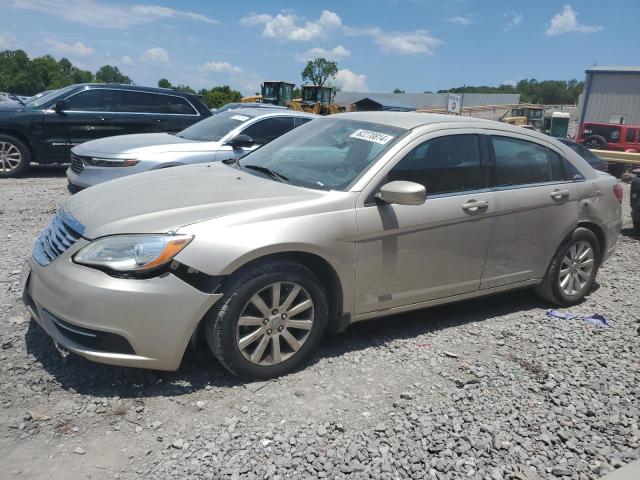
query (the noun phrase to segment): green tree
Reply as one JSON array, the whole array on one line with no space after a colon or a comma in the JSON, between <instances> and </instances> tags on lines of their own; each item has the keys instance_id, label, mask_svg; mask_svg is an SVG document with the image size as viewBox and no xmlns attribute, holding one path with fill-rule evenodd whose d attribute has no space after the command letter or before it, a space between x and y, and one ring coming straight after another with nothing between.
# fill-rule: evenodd
<instances>
[{"instance_id":1,"label":"green tree","mask_svg":"<svg viewBox=\"0 0 640 480\"><path fill-rule=\"evenodd\" d=\"M121 73L118 67L109 65L104 65L97 71L95 77L97 82L110 83L133 84L132 80L127 76Z\"/></svg>"},{"instance_id":2,"label":"green tree","mask_svg":"<svg viewBox=\"0 0 640 480\"><path fill-rule=\"evenodd\" d=\"M406 93L406 91L399 88L395 88L393 91L394 94L402 94Z\"/></svg>"},{"instance_id":3,"label":"green tree","mask_svg":"<svg viewBox=\"0 0 640 480\"><path fill-rule=\"evenodd\" d=\"M227 84L223 86L215 87L209 90L204 89L200 90L199 95L201 95L204 103L210 108L218 108L228 103L241 101L242 95L239 91L231 89Z\"/></svg>"},{"instance_id":4,"label":"green tree","mask_svg":"<svg viewBox=\"0 0 640 480\"><path fill-rule=\"evenodd\" d=\"M158 82L157 86L160 88L172 88L172 86L171 82L167 79L165 78L161 78Z\"/></svg>"},{"instance_id":5,"label":"green tree","mask_svg":"<svg viewBox=\"0 0 640 480\"><path fill-rule=\"evenodd\" d=\"M317 59L308 62L301 74L303 81L309 81L311 84L323 86L330 78L334 78L338 71L337 62L328 60L324 58L316 58Z\"/></svg>"}]
</instances>

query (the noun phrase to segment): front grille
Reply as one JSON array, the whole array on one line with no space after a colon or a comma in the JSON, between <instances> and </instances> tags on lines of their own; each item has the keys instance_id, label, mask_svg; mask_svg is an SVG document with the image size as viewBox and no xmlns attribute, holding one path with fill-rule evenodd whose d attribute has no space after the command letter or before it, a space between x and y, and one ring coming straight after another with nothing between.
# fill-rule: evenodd
<instances>
[{"instance_id":1,"label":"front grille","mask_svg":"<svg viewBox=\"0 0 640 480\"><path fill-rule=\"evenodd\" d=\"M60 210L52 219L36 239L33 250L33 257L39 265L44 266L48 265L56 258L73 245L84 234L85 227L64 210Z\"/></svg>"},{"instance_id":2,"label":"front grille","mask_svg":"<svg viewBox=\"0 0 640 480\"><path fill-rule=\"evenodd\" d=\"M84 169L84 165L82 157L73 153L71 153L71 169L74 173L78 174L82 173Z\"/></svg>"}]
</instances>

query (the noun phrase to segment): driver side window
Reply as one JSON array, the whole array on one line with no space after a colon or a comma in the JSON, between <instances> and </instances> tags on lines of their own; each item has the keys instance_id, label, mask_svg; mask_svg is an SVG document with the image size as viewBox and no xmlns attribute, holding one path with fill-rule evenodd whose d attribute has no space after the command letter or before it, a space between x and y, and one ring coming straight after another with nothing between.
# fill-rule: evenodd
<instances>
[{"instance_id":1,"label":"driver side window","mask_svg":"<svg viewBox=\"0 0 640 480\"><path fill-rule=\"evenodd\" d=\"M459 192L483 188L483 180L479 140L477 135L464 134L440 137L429 140L416 147L393 167L387 176L387 182L400 180L415 182L424 185L428 195Z\"/></svg>"}]
</instances>

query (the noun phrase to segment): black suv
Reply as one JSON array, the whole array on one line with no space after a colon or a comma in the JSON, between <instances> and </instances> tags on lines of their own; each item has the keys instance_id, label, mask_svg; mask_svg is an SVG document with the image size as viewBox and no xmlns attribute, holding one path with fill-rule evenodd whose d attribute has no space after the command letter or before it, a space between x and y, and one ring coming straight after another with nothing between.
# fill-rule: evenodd
<instances>
[{"instance_id":1,"label":"black suv","mask_svg":"<svg viewBox=\"0 0 640 480\"><path fill-rule=\"evenodd\" d=\"M632 179L630 191L630 195L631 215L636 233L640 235L640 173L635 176Z\"/></svg>"},{"instance_id":2,"label":"black suv","mask_svg":"<svg viewBox=\"0 0 640 480\"><path fill-rule=\"evenodd\" d=\"M24 173L33 161L41 164L68 163L70 148L85 141L113 135L155 132L177 132L211 115L210 110L194 95L168 89L116 84L80 84L66 87L14 103L0 103L0 177L13 177Z\"/></svg>"}]
</instances>

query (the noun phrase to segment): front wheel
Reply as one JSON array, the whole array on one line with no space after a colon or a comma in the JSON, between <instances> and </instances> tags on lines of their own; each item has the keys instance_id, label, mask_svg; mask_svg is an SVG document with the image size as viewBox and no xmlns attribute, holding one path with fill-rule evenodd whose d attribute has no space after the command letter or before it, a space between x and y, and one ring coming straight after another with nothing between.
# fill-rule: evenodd
<instances>
[{"instance_id":1,"label":"front wheel","mask_svg":"<svg viewBox=\"0 0 640 480\"><path fill-rule=\"evenodd\" d=\"M301 264L285 261L279 261L262 264L231 277L223 289L224 296L205 320L205 332L207 341L213 353L230 372L247 379L268 379L286 374L303 364L318 344L328 320L328 307L325 290L315 274Z\"/></svg>"},{"instance_id":2,"label":"front wheel","mask_svg":"<svg viewBox=\"0 0 640 480\"><path fill-rule=\"evenodd\" d=\"M543 280L536 288L536 292L545 299L553 303L566 306L580 302L591 288L595 280L601 257L598 239L591 230L584 228L577 228L573 233L570 239L558 250L547 271Z\"/></svg>"},{"instance_id":3,"label":"front wheel","mask_svg":"<svg viewBox=\"0 0 640 480\"><path fill-rule=\"evenodd\" d=\"M29 167L31 159L30 152L28 148L23 142L11 135L0 134L0 178L15 177L19 176L25 172Z\"/></svg>"}]
</instances>

